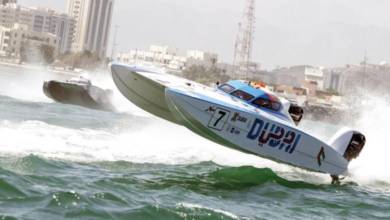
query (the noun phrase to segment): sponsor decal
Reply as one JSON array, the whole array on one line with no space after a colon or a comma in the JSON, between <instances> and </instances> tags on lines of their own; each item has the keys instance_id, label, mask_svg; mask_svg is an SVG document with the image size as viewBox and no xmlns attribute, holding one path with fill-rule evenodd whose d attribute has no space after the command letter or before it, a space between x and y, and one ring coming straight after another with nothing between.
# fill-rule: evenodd
<instances>
[{"instance_id":1,"label":"sponsor decal","mask_svg":"<svg viewBox=\"0 0 390 220\"><path fill-rule=\"evenodd\" d=\"M317 161L319 166L321 166L323 161L324 161L326 157L324 147L321 147L321 149L317 156Z\"/></svg>"},{"instance_id":2,"label":"sponsor decal","mask_svg":"<svg viewBox=\"0 0 390 220\"><path fill-rule=\"evenodd\" d=\"M280 150L284 150L285 152L290 154L294 153L296 147L300 141L301 135L293 131L283 127L267 122L267 123L260 119L255 119L251 129L250 130L247 135L247 138L254 140L258 139L258 146L262 147L266 146Z\"/></svg>"},{"instance_id":3,"label":"sponsor decal","mask_svg":"<svg viewBox=\"0 0 390 220\"><path fill-rule=\"evenodd\" d=\"M240 115L240 113L235 112L233 115L233 117L231 119L232 122L234 122L238 121L244 123L245 123L249 120L245 117Z\"/></svg>"},{"instance_id":4,"label":"sponsor decal","mask_svg":"<svg viewBox=\"0 0 390 220\"><path fill-rule=\"evenodd\" d=\"M242 132L240 130L234 127L233 126L230 130L230 133L236 135L238 135Z\"/></svg>"},{"instance_id":5,"label":"sponsor decal","mask_svg":"<svg viewBox=\"0 0 390 220\"><path fill-rule=\"evenodd\" d=\"M216 108L212 106L209 107L209 108L204 111L207 112L214 113L216 110Z\"/></svg>"}]
</instances>

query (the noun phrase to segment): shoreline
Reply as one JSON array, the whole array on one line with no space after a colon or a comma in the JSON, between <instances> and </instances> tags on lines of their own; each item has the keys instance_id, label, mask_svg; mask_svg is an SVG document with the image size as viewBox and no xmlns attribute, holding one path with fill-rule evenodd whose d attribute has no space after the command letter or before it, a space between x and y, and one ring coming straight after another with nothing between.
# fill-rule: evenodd
<instances>
[{"instance_id":1,"label":"shoreline","mask_svg":"<svg viewBox=\"0 0 390 220\"><path fill-rule=\"evenodd\" d=\"M0 66L11 68L20 69L30 70L37 71L43 71L41 70L47 71L51 73L61 74L62 75L77 76L81 74L81 73L86 70L80 69L80 71L73 71L60 69L56 69L56 67L47 66L43 65L25 64L20 64L12 62L0 61Z\"/></svg>"}]
</instances>

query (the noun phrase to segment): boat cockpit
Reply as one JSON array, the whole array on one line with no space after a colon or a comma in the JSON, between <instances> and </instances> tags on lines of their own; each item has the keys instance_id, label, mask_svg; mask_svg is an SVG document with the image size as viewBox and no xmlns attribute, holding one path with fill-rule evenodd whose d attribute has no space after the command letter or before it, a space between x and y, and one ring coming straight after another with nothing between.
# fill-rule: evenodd
<instances>
[{"instance_id":1,"label":"boat cockpit","mask_svg":"<svg viewBox=\"0 0 390 220\"><path fill-rule=\"evenodd\" d=\"M278 97L274 95L266 89L266 84L260 82L256 82L237 80L233 80L219 86L218 89L232 96L242 100L248 104L260 109L266 111L280 115L286 115L283 110L283 105L281 101ZM300 106L291 103L288 112L293 121L297 124L300 122L303 116L303 110Z\"/></svg>"},{"instance_id":2,"label":"boat cockpit","mask_svg":"<svg viewBox=\"0 0 390 220\"><path fill-rule=\"evenodd\" d=\"M78 77L74 77L66 81L69 83L79 84L84 85L90 86L91 84L91 80L85 76L81 75Z\"/></svg>"}]
</instances>

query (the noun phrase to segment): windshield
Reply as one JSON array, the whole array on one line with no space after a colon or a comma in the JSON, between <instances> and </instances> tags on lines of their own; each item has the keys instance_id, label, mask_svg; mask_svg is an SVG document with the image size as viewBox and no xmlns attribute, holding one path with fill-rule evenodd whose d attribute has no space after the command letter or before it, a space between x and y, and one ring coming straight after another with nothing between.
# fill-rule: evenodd
<instances>
[{"instance_id":1,"label":"windshield","mask_svg":"<svg viewBox=\"0 0 390 220\"><path fill-rule=\"evenodd\" d=\"M234 87L227 84L224 84L220 86L219 89L227 93L229 93L233 91L234 90L236 89Z\"/></svg>"},{"instance_id":2,"label":"windshield","mask_svg":"<svg viewBox=\"0 0 390 220\"><path fill-rule=\"evenodd\" d=\"M254 98L255 97L241 90L237 90L232 93L230 94L233 96L239 98L243 100L248 101Z\"/></svg>"},{"instance_id":3,"label":"windshield","mask_svg":"<svg viewBox=\"0 0 390 220\"><path fill-rule=\"evenodd\" d=\"M266 108L275 111L279 111L281 107L281 103L277 100L272 100L261 97L253 101L252 104L253 104L258 107L262 108Z\"/></svg>"}]
</instances>

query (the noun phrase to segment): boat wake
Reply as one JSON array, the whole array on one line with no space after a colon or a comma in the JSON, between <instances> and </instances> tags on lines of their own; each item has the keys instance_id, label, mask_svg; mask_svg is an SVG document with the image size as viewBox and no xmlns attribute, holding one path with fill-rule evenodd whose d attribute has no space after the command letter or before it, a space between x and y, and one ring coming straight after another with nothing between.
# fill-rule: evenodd
<instances>
[{"instance_id":1,"label":"boat wake","mask_svg":"<svg viewBox=\"0 0 390 220\"><path fill-rule=\"evenodd\" d=\"M264 175L274 181L284 184L283 178L293 181L300 180L317 184L329 183L329 176L311 173L300 169L280 164L254 156L238 152L213 143L197 136L186 129L161 120L147 114L132 105L117 93L117 102L121 109L121 113L110 113L91 110L73 106L52 103L45 98L39 87L39 94L30 93L26 91L35 91L42 81L33 83L24 83L33 87L11 87L0 91L1 114L0 119L0 155L14 155L18 157L25 157L31 154L42 157L83 162L114 161L125 161L141 164L145 163L174 165L189 164L196 164L208 161L228 167L240 167L236 170L231 168L227 171L221 170L212 175L221 178L228 178L227 184L233 184L236 179L248 178L250 182L242 184L257 184ZM390 173L386 170L390 165L387 133L390 129L390 103L382 99L370 97L360 117L355 120L355 127L367 136L367 144L359 158L351 163L350 178L354 182L371 184L378 182L390 183ZM328 125L326 130L318 130L320 122L305 121L302 126L325 139L329 138L339 126ZM107 88L115 88L106 75L94 80L100 85ZM259 180L250 181L252 176ZM260 171L256 168L265 169Z\"/></svg>"},{"instance_id":2,"label":"boat wake","mask_svg":"<svg viewBox=\"0 0 390 220\"><path fill-rule=\"evenodd\" d=\"M388 139L390 128L390 103L389 99L380 98L372 96L365 97L366 102L363 105L360 117L355 120L356 127L367 136L367 144L358 159L352 162L350 166L351 174L352 178L359 182L363 182L367 183L374 182L390 182L390 172L388 172L387 167L390 167L390 162L389 158L390 152L390 143Z\"/></svg>"}]
</instances>

